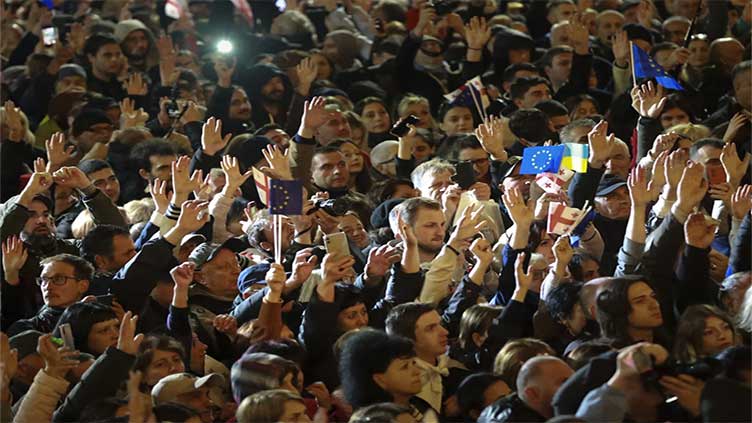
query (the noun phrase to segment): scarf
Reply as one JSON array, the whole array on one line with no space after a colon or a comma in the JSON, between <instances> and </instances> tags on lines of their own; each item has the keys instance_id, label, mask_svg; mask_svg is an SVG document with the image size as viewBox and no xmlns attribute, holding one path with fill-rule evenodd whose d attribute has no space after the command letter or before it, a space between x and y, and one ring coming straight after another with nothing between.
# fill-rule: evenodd
<instances>
[{"instance_id":1,"label":"scarf","mask_svg":"<svg viewBox=\"0 0 752 423\"><path fill-rule=\"evenodd\" d=\"M442 378L449 375L448 363L450 358L446 354L439 356L436 367L416 357L416 364L421 370L422 390L416 396L427 402L436 412L437 414L441 413L442 402L443 384Z\"/></svg>"}]
</instances>

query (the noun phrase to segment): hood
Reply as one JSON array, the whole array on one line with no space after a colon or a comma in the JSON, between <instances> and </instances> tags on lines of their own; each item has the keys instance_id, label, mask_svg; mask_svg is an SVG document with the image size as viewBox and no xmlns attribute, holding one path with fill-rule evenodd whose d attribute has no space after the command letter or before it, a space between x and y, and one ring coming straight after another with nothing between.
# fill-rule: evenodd
<instances>
[{"instance_id":1,"label":"hood","mask_svg":"<svg viewBox=\"0 0 752 423\"><path fill-rule=\"evenodd\" d=\"M127 36L133 32L139 30L144 31L150 43L146 58L146 70L148 71L150 68L159 64L159 56L156 47L156 43L154 35L150 29L141 21L137 19L129 19L119 22L115 27L114 36L121 45Z\"/></svg>"},{"instance_id":2,"label":"hood","mask_svg":"<svg viewBox=\"0 0 752 423\"><path fill-rule=\"evenodd\" d=\"M260 97L262 87L274 77L278 76L281 77L286 88L290 88L291 84L285 72L275 65L271 64L260 63L249 67L244 74L243 79L243 84L247 94L252 102L257 101Z\"/></svg>"},{"instance_id":3,"label":"hood","mask_svg":"<svg viewBox=\"0 0 752 423\"><path fill-rule=\"evenodd\" d=\"M503 26L495 35L492 57L495 69L497 73L501 73L509 65L508 56L508 51L512 50L527 49L531 51L531 58L535 48L535 44L532 38L528 35L522 32Z\"/></svg>"}]
</instances>

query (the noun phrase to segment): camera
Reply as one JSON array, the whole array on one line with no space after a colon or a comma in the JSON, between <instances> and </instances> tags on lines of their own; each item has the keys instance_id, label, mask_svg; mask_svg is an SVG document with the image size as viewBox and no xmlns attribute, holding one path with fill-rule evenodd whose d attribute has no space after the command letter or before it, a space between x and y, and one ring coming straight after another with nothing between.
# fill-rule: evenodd
<instances>
[{"instance_id":1,"label":"camera","mask_svg":"<svg viewBox=\"0 0 752 423\"><path fill-rule=\"evenodd\" d=\"M641 375L644 387L654 387L661 391L663 390L658 381L665 376L676 376L681 374L685 374L704 381L708 380L720 374L724 371L724 366L723 362L712 357L707 357L692 363L682 363L675 361L668 361L660 365L654 367L649 371Z\"/></svg>"},{"instance_id":2,"label":"camera","mask_svg":"<svg viewBox=\"0 0 752 423\"><path fill-rule=\"evenodd\" d=\"M337 217L342 216L348 211L350 205L348 200L343 198L336 198L338 199L315 200L313 204L314 208L309 212L309 214L313 213L317 210L322 210L329 214L329 215Z\"/></svg>"},{"instance_id":3,"label":"camera","mask_svg":"<svg viewBox=\"0 0 752 423\"><path fill-rule=\"evenodd\" d=\"M166 108L167 113L170 119L176 119L180 117L181 113L181 111L177 101L172 100L167 103Z\"/></svg>"}]
</instances>

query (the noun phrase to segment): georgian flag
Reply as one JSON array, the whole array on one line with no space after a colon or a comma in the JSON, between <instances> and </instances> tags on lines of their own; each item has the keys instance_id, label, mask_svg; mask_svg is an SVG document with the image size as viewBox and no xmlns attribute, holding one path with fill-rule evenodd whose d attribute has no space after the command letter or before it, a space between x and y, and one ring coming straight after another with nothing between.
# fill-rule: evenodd
<instances>
[{"instance_id":1,"label":"georgian flag","mask_svg":"<svg viewBox=\"0 0 752 423\"><path fill-rule=\"evenodd\" d=\"M568 207L563 203L555 203L553 202L549 204L547 232L553 234L562 235L568 233L579 223L579 219L583 214L582 210L574 208Z\"/></svg>"},{"instance_id":2,"label":"georgian flag","mask_svg":"<svg viewBox=\"0 0 752 423\"><path fill-rule=\"evenodd\" d=\"M251 8L247 0L231 0L231 1L240 14L243 16L250 26L254 26L255 22L254 16Z\"/></svg>"}]
</instances>

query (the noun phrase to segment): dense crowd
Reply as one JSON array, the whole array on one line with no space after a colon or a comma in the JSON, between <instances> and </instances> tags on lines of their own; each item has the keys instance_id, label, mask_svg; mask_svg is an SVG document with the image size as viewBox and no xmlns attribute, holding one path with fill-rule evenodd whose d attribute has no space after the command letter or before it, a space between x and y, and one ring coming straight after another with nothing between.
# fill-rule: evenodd
<instances>
[{"instance_id":1,"label":"dense crowd","mask_svg":"<svg viewBox=\"0 0 752 423\"><path fill-rule=\"evenodd\" d=\"M547 422L749 422L752 418L752 274L752 188L750 174L752 99L752 3L748 0L166 0L1 0L0 5L0 238L2 242L0 362L1 422Z\"/></svg>"}]
</instances>

